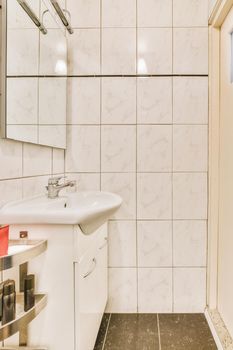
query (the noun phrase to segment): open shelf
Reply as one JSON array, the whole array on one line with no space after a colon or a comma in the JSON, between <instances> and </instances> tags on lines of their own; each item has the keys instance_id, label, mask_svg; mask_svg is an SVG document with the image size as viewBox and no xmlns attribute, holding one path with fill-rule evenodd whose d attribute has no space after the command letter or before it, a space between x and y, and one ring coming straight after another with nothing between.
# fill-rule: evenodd
<instances>
[{"instance_id":1,"label":"open shelf","mask_svg":"<svg viewBox=\"0 0 233 350\"><path fill-rule=\"evenodd\" d=\"M35 295L35 304L33 308L26 312L24 312L24 295L22 294L18 294L16 300L16 319L4 325L1 325L0 330L0 341L2 341L13 335L18 332L29 324L43 309L46 306L47 302L47 296L43 294L39 294ZM45 350L42 348L38 348L38 349ZM31 349L26 347L25 349Z\"/></svg>"},{"instance_id":2,"label":"open shelf","mask_svg":"<svg viewBox=\"0 0 233 350\"><path fill-rule=\"evenodd\" d=\"M29 261L44 252L47 248L47 241L45 240L30 240L20 239L18 240L10 240L9 242L9 246L8 255L0 257L0 271L3 271L9 269L13 267L16 267Z\"/></svg>"}]
</instances>

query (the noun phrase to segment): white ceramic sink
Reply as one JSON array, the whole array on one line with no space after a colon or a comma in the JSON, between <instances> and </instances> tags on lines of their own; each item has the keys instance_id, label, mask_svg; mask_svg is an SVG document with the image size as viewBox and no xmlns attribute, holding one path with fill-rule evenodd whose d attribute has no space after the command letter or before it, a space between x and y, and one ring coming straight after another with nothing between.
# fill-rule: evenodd
<instances>
[{"instance_id":1,"label":"white ceramic sink","mask_svg":"<svg viewBox=\"0 0 233 350\"><path fill-rule=\"evenodd\" d=\"M0 209L0 223L9 224L64 224L79 225L85 234L90 234L94 231L110 218L115 211L122 205L122 198L116 194L105 192L75 192L54 199L50 199L45 195L8 203Z\"/></svg>"}]
</instances>

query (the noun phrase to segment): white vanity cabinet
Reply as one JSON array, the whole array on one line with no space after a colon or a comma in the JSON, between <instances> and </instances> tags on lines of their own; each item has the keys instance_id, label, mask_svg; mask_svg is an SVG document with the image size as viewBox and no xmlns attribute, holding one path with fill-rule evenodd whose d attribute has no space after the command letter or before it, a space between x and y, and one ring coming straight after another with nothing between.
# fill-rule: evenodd
<instances>
[{"instance_id":1,"label":"white vanity cabinet","mask_svg":"<svg viewBox=\"0 0 233 350\"><path fill-rule=\"evenodd\" d=\"M84 235L78 226L66 225L11 225L10 238L18 238L20 231L27 230L29 239L46 239L48 243L47 251L29 263L28 267L29 273L35 274L36 278L36 290L47 294L48 298L47 306L35 320L31 324L29 328L29 339L28 346L33 347L40 345L49 350L93 350L107 299L107 222L91 235ZM11 278L18 279L18 273L12 269L5 274L4 278ZM6 345L16 345L18 340L15 336L7 341Z\"/></svg>"},{"instance_id":2,"label":"white vanity cabinet","mask_svg":"<svg viewBox=\"0 0 233 350\"><path fill-rule=\"evenodd\" d=\"M76 349L93 350L103 314L107 300L107 244L105 230L102 231L96 241L90 249L83 255L78 263L75 263L75 301L76 329L75 333L76 339Z\"/></svg>"}]
</instances>

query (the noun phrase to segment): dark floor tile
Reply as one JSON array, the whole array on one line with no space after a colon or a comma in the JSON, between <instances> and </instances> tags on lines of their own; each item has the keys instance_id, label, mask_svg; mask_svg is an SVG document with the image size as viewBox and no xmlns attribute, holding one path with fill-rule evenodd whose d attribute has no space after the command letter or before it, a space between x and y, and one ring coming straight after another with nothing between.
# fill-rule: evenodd
<instances>
[{"instance_id":1,"label":"dark floor tile","mask_svg":"<svg viewBox=\"0 0 233 350\"><path fill-rule=\"evenodd\" d=\"M204 314L159 314L159 322L161 342L161 350L172 350L170 349L179 350L217 350L215 343L206 320Z\"/></svg>"},{"instance_id":2,"label":"dark floor tile","mask_svg":"<svg viewBox=\"0 0 233 350\"><path fill-rule=\"evenodd\" d=\"M110 314L104 314L97 338L96 343L94 349L95 350L103 350L103 346L107 329L110 316Z\"/></svg>"},{"instance_id":3,"label":"dark floor tile","mask_svg":"<svg viewBox=\"0 0 233 350\"><path fill-rule=\"evenodd\" d=\"M157 314L112 314L109 326L106 340L104 350L159 350L158 330L157 321Z\"/></svg>"}]
</instances>

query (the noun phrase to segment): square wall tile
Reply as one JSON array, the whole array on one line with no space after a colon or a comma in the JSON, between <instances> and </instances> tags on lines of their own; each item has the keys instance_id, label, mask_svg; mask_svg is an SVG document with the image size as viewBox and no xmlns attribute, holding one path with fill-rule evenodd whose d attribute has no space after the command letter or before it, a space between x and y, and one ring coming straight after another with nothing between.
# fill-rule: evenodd
<instances>
[{"instance_id":1,"label":"square wall tile","mask_svg":"<svg viewBox=\"0 0 233 350\"><path fill-rule=\"evenodd\" d=\"M29 16L26 16L24 11L22 11L22 8L18 2L12 1L8 1L7 4L7 28L10 29L22 28L27 29L25 28L30 28L35 29L34 24L31 20ZM28 0L27 2L30 7L37 16L39 17L40 13L40 3L39 1L37 2L33 0Z\"/></svg>"},{"instance_id":2,"label":"square wall tile","mask_svg":"<svg viewBox=\"0 0 233 350\"><path fill-rule=\"evenodd\" d=\"M72 14L72 18L71 20L73 28L92 28L90 27L96 28L100 27L100 0L66 0L67 8L70 12Z\"/></svg>"},{"instance_id":3,"label":"square wall tile","mask_svg":"<svg viewBox=\"0 0 233 350\"><path fill-rule=\"evenodd\" d=\"M173 58L173 74L208 74L208 28L177 28L173 30L174 41Z\"/></svg>"},{"instance_id":4,"label":"square wall tile","mask_svg":"<svg viewBox=\"0 0 233 350\"><path fill-rule=\"evenodd\" d=\"M109 221L108 227L109 231L109 267L136 267L136 221Z\"/></svg>"},{"instance_id":5,"label":"square wall tile","mask_svg":"<svg viewBox=\"0 0 233 350\"><path fill-rule=\"evenodd\" d=\"M66 147L66 125L39 125L38 130L39 139L38 143L42 145L46 145L51 147L55 147L65 149Z\"/></svg>"},{"instance_id":6,"label":"square wall tile","mask_svg":"<svg viewBox=\"0 0 233 350\"><path fill-rule=\"evenodd\" d=\"M39 61L39 32L37 28L35 29L9 29L7 33L7 75L38 75Z\"/></svg>"},{"instance_id":7,"label":"square wall tile","mask_svg":"<svg viewBox=\"0 0 233 350\"><path fill-rule=\"evenodd\" d=\"M21 125L17 124L19 125L7 125L7 131L6 129L7 138L19 141L35 143L38 143L38 129L39 129L38 125Z\"/></svg>"},{"instance_id":8,"label":"square wall tile","mask_svg":"<svg viewBox=\"0 0 233 350\"><path fill-rule=\"evenodd\" d=\"M66 163L66 172L100 172L100 126L73 126L68 128L67 133L67 140Z\"/></svg>"},{"instance_id":9,"label":"square wall tile","mask_svg":"<svg viewBox=\"0 0 233 350\"><path fill-rule=\"evenodd\" d=\"M53 164L52 171L53 174L59 174L64 173L65 169L65 151L63 150L54 148L52 151Z\"/></svg>"},{"instance_id":10,"label":"square wall tile","mask_svg":"<svg viewBox=\"0 0 233 350\"><path fill-rule=\"evenodd\" d=\"M107 307L105 312L112 313L137 313L137 270L134 268L109 268L109 294Z\"/></svg>"},{"instance_id":11,"label":"square wall tile","mask_svg":"<svg viewBox=\"0 0 233 350\"><path fill-rule=\"evenodd\" d=\"M171 219L172 213L172 179L171 174L167 173L138 173L137 192L137 211L138 219L154 219L152 220L161 219Z\"/></svg>"},{"instance_id":12,"label":"square wall tile","mask_svg":"<svg viewBox=\"0 0 233 350\"><path fill-rule=\"evenodd\" d=\"M102 78L102 113L101 118L102 124L136 124L136 78L128 78L122 77L120 78L116 77L112 78L108 77L106 78Z\"/></svg>"},{"instance_id":13,"label":"square wall tile","mask_svg":"<svg viewBox=\"0 0 233 350\"><path fill-rule=\"evenodd\" d=\"M62 33L60 27L55 29L49 29L46 35L40 35L40 52L39 71L39 75L62 75L67 76L67 41L65 35Z\"/></svg>"},{"instance_id":14,"label":"square wall tile","mask_svg":"<svg viewBox=\"0 0 233 350\"><path fill-rule=\"evenodd\" d=\"M137 116L139 124L167 124L172 123L172 78L164 77L151 77L147 78L137 78Z\"/></svg>"},{"instance_id":15,"label":"square wall tile","mask_svg":"<svg viewBox=\"0 0 233 350\"><path fill-rule=\"evenodd\" d=\"M128 28L104 28L102 31L102 74L106 75L136 74L136 29Z\"/></svg>"},{"instance_id":16,"label":"square wall tile","mask_svg":"<svg viewBox=\"0 0 233 350\"><path fill-rule=\"evenodd\" d=\"M102 126L101 131L101 170L104 172L128 172L136 170L136 126L125 126Z\"/></svg>"},{"instance_id":17,"label":"square wall tile","mask_svg":"<svg viewBox=\"0 0 233 350\"><path fill-rule=\"evenodd\" d=\"M208 0L173 0L173 23L174 27L207 27L208 25Z\"/></svg>"},{"instance_id":18,"label":"square wall tile","mask_svg":"<svg viewBox=\"0 0 233 350\"><path fill-rule=\"evenodd\" d=\"M46 187L48 184L48 182L49 176L35 176L33 177L24 178L22 179L23 187L23 198L25 198L38 195L42 195L47 193Z\"/></svg>"},{"instance_id":19,"label":"square wall tile","mask_svg":"<svg viewBox=\"0 0 233 350\"><path fill-rule=\"evenodd\" d=\"M102 23L103 27L136 27L136 4L135 0L102 0Z\"/></svg>"},{"instance_id":20,"label":"square wall tile","mask_svg":"<svg viewBox=\"0 0 233 350\"><path fill-rule=\"evenodd\" d=\"M66 110L67 102L66 98L67 84L67 79L59 77L60 78L41 78L40 76L39 81L39 124L61 124L66 125Z\"/></svg>"},{"instance_id":21,"label":"square wall tile","mask_svg":"<svg viewBox=\"0 0 233 350\"><path fill-rule=\"evenodd\" d=\"M171 221L138 221L137 231L138 237L137 248L138 246L138 267L172 267L172 225Z\"/></svg>"},{"instance_id":22,"label":"square wall tile","mask_svg":"<svg viewBox=\"0 0 233 350\"><path fill-rule=\"evenodd\" d=\"M172 0L139 0L137 1L138 11L138 27L172 27Z\"/></svg>"},{"instance_id":23,"label":"square wall tile","mask_svg":"<svg viewBox=\"0 0 233 350\"><path fill-rule=\"evenodd\" d=\"M43 175L52 174L52 148L37 145L29 144L25 143L24 145L23 143L23 176L30 176Z\"/></svg>"},{"instance_id":24,"label":"square wall tile","mask_svg":"<svg viewBox=\"0 0 233 350\"><path fill-rule=\"evenodd\" d=\"M172 74L172 29L168 28L142 28L138 30L138 42L137 65L137 74Z\"/></svg>"},{"instance_id":25,"label":"square wall tile","mask_svg":"<svg viewBox=\"0 0 233 350\"><path fill-rule=\"evenodd\" d=\"M136 218L136 175L133 173L103 173L101 176L101 190L106 191L113 192L121 196L123 200L123 202L121 206L118 210L113 216L112 218L117 219L128 219L128 220Z\"/></svg>"},{"instance_id":26,"label":"square wall tile","mask_svg":"<svg viewBox=\"0 0 233 350\"><path fill-rule=\"evenodd\" d=\"M68 37L68 71L69 75L96 75L100 74L100 29L74 29L74 33Z\"/></svg>"},{"instance_id":27,"label":"square wall tile","mask_svg":"<svg viewBox=\"0 0 233 350\"><path fill-rule=\"evenodd\" d=\"M67 124L100 124L100 78L80 78L74 77L72 78L68 78L68 83L67 106Z\"/></svg>"},{"instance_id":28,"label":"square wall tile","mask_svg":"<svg viewBox=\"0 0 233 350\"><path fill-rule=\"evenodd\" d=\"M22 181L21 179L18 179L14 180L10 180L0 181L0 191L1 195L0 200L0 206L1 206L12 200L13 201L17 200L22 199Z\"/></svg>"},{"instance_id":29,"label":"square wall tile","mask_svg":"<svg viewBox=\"0 0 233 350\"><path fill-rule=\"evenodd\" d=\"M206 306L206 268L175 268L174 271L174 312L179 313L185 312L186 313L203 313Z\"/></svg>"},{"instance_id":30,"label":"square wall tile","mask_svg":"<svg viewBox=\"0 0 233 350\"><path fill-rule=\"evenodd\" d=\"M0 139L0 164L2 165L0 169L0 179L2 179L17 178L22 176L22 144L19 142L12 141L10 140ZM12 160L14 160L14 162L12 165Z\"/></svg>"},{"instance_id":31,"label":"square wall tile","mask_svg":"<svg viewBox=\"0 0 233 350\"><path fill-rule=\"evenodd\" d=\"M173 171L198 171L203 172L207 171L208 167L208 125L174 125L173 128Z\"/></svg>"},{"instance_id":32,"label":"square wall tile","mask_svg":"<svg viewBox=\"0 0 233 350\"><path fill-rule=\"evenodd\" d=\"M172 269L162 268L138 268L138 311L141 313L168 313L172 311Z\"/></svg>"},{"instance_id":33,"label":"square wall tile","mask_svg":"<svg viewBox=\"0 0 233 350\"><path fill-rule=\"evenodd\" d=\"M174 221L173 226L173 245L174 253L173 251L174 266L204 267L207 263L207 221L193 221L191 220L187 221L181 220L183 221Z\"/></svg>"},{"instance_id":34,"label":"square wall tile","mask_svg":"<svg viewBox=\"0 0 233 350\"><path fill-rule=\"evenodd\" d=\"M77 181L77 190L80 191L100 191L100 174L98 173L66 173L66 174L69 179Z\"/></svg>"},{"instance_id":35,"label":"square wall tile","mask_svg":"<svg viewBox=\"0 0 233 350\"><path fill-rule=\"evenodd\" d=\"M172 126L168 125L140 125L137 129L137 168L139 172L156 172L171 171L172 167Z\"/></svg>"},{"instance_id":36,"label":"square wall tile","mask_svg":"<svg viewBox=\"0 0 233 350\"><path fill-rule=\"evenodd\" d=\"M173 122L176 124L208 124L208 77L173 77Z\"/></svg>"},{"instance_id":37,"label":"square wall tile","mask_svg":"<svg viewBox=\"0 0 233 350\"><path fill-rule=\"evenodd\" d=\"M174 173L173 178L173 219L207 219L207 173Z\"/></svg>"},{"instance_id":38,"label":"square wall tile","mask_svg":"<svg viewBox=\"0 0 233 350\"><path fill-rule=\"evenodd\" d=\"M38 108L38 78L8 78L7 81L7 124L37 124L37 120L38 116L37 114Z\"/></svg>"}]
</instances>

